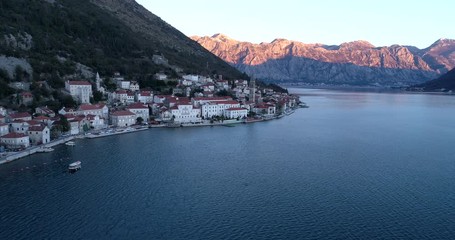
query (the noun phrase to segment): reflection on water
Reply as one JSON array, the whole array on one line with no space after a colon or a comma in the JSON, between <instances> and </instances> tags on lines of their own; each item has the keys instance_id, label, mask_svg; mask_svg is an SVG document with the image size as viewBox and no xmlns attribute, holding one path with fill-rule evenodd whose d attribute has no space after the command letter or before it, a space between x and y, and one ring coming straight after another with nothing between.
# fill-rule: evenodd
<instances>
[{"instance_id":1,"label":"reflection on water","mask_svg":"<svg viewBox=\"0 0 455 240\"><path fill-rule=\"evenodd\" d=\"M302 100L310 106L282 119L254 124L242 124L231 128L219 127L158 129L97 139L78 141L75 147L57 146L54 152L34 155L0 167L0 239L7 239L239 239L455 239L455 165L453 161L455 136L455 97L414 94L334 91L330 90L289 89L302 95ZM75 174L65 172L68 163L81 159L83 168Z\"/></svg>"}]
</instances>

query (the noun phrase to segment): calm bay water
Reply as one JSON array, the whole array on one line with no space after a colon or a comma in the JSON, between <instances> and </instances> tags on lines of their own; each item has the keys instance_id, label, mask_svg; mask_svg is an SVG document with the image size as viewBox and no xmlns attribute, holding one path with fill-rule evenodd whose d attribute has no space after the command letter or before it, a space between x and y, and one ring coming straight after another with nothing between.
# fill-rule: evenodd
<instances>
[{"instance_id":1,"label":"calm bay water","mask_svg":"<svg viewBox=\"0 0 455 240\"><path fill-rule=\"evenodd\" d=\"M58 146L54 152L34 155L0 167L0 239L343 239L455 239L455 96L350 92L322 90L294 89L311 108L297 110L293 115L274 121L229 127L158 129L98 139L76 141L76 147ZM65 173L67 163L81 159L83 169L75 174Z\"/></svg>"}]
</instances>

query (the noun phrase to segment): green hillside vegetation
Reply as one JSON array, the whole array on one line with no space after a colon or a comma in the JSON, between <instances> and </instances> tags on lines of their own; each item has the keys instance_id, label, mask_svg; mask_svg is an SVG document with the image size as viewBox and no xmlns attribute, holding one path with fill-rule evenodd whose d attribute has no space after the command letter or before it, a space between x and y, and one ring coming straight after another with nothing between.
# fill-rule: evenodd
<instances>
[{"instance_id":1,"label":"green hillside vegetation","mask_svg":"<svg viewBox=\"0 0 455 240\"><path fill-rule=\"evenodd\" d=\"M33 74L29 74L24 70L19 69L20 74L10 77L4 72L0 72L0 98L4 98L15 91L6 85L13 81L23 81L32 83L35 98L43 100L58 100L62 103L63 97L57 90L64 87L65 76L74 76L71 78L81 78L85 76L77 65L82 64L100 73L101 76L110 76L115 72L119 72L131 80L136 80L145 87L154 87L153 74L160 72L164 73L173 78L184 73L190 73L206 75L213 74L222 74L225 79L244 78L248 76L241 73L151 13L147 18L142 15L138 16L148 20L143 22L160 32L152 36L133 28L114 13L100 7L101 1L96 0L97 5L88 0L47 0L0 0L0 54L9 57L14 57L27 60L33 69ZM20 37L31 35L30 48L17 46L29 44ZM162 56L165 64L153 62L153 56ZM45 81L50 88L46 90L36 84L40 81ZM12 36L17 40L17 44L8 42L7 36ZM126 11L131 11L131 16L137 13L125 7ZM150 16L155 16L152 22ZM138 4L134 2L125 4Z\"/></svg>"},{"instance_id":2,"label":"green hillside vegetation","mask_svg":"<svg viewBox=\"0 0 455 240\"><path fill-rule=\"evenodd\" d=\"M33 38L33 48L25 53L2 45L0 51L8 56L29 57L35 72L42 73L51 73L57 69L60 74L68 74L74 72L74 64L58 61L57 56L70 59L88 66L98 71L102 74L111 74L116 70L128 76L138 76L163 71L173 75L173 70L160 65L153 64L151 60L152 55L162 55L173 65L181 67L184 72L200 74L207 70L207 64L211 71L221 74L228 78L236 78L242 76L239 72L214 56L195 43L190 47L195 48L194 52L205 52L198 55L180 55L177 44L164 45L160 43L160 39L150 40L142 33L134 32L121 21L102 9L86 0L59 0L52 4L42 0L0 0L0 9L1 33L8 34L29 33ZM167 31L178 31L169 26ZM186 38L182 33L181 38ZM164 32L163 36L168 33Z\"/></svg>"},{"instance_id":3,"label":"green hillside vegetation","mask_svg":"<svg viewBox=\"0 0 455 240\"><path fill-rule=\"evenodd\" d=\"M417 89L415 88L421 89L424 91L440 91L444 92L451 91L455 91L455 68L438 78L416 86L412 89Z\"/></svg>"}]
</instances>

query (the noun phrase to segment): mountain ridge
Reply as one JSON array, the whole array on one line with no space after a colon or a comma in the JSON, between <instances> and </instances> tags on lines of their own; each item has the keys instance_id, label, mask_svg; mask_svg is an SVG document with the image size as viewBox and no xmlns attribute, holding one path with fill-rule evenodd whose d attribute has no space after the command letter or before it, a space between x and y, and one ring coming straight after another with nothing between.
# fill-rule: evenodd
<instances>
[{"instance_id":1,"label":"mountain ridge","mask_svg":"<svg viewBox=\"0 0 455 240\"><path fill-rule=\"evenodd\" d=\"M274 82L346 84L350 84L354 81L362 85L380 85L389 86L412 85L436 78L439 74L444 73L455 66L455 44L454 40L441 39L437 41L430 47L423 49L399 45L377 47L365 40L361 40L343 43L339 45L327 45L319 43L306 43L278 38L269 43L262 43L258 44L234 40L223 34L215 34L219 37L191 37L197 42L238 69L256 77ZM328 74L322 74L318 72L323 70Z\"/></svg>"}]
</instances>

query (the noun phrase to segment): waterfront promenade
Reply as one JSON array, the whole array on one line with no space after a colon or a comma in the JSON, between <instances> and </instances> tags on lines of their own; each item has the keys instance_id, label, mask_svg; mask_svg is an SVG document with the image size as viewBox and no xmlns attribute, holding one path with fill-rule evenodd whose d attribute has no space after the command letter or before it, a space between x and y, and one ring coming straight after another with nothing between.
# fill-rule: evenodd
<instances>
[{"instance_id":1,"label":"waterfront promenade","mask_svg":"<svg viewBox=\"0 0 455 240\"><path fill-rule=\"evenodd\" d=\"M266 121L280 118L286 115L292 114L295 111L293 110L284 114L276 116L269 116L257 118L250 118L238 120L234 120L212 121L206 120L201 123L173 124L163 124L143 126L130 127L113 129L106 129L102 131L90 132L83 134L67 136L54 140L46 144L35 146L30 147L24 150L16 152L7 152L1 153L0 158L0 165L40 152L40 149L53 147L75 139L79 139L86 138L91 139L111 136L114 135L124 134L147 130L153 128L157 128L196 127L219 126L231 126L242 123L246 124L251 123Z\"/></svg>"}]
</instances>

